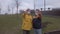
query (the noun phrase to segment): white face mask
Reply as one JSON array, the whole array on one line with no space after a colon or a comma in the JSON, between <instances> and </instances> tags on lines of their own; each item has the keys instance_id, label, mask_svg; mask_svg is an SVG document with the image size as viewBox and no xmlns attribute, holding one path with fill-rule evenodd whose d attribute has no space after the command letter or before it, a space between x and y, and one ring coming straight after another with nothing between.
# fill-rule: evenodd
<instances>
[{"instance_id":1,"label":"white face mask","mask_svg":"<svg viewBox=\"0 0 60 34\"><path fill-rule=\"evenodd\" d=\"M35 15L38 15L36 12Z\"/></svg>"},{"instance_id":2,"label":"white face mask","mask_svg":"<svg viewBox=\"0 0 60 34\"><path fill-rule=\"evenodd\" d=\"M27 13L30 14L30 12Z\"/></svg>"}]
</instances>

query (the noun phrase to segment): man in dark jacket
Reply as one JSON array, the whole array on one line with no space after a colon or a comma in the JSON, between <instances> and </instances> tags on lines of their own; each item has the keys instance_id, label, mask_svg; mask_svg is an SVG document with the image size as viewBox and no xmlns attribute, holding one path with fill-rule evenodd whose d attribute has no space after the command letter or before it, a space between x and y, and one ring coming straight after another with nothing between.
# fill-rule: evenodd
<instances>
[{"instance_id":1,"label":"man in dark jacket","mask_svg":"<svg viewBox=\"0 0 60 34\"><path fill-rule=\"evenodd\" d=\"M42 34L42 30L41 19L41 14L36 14L32 21L33 25L33 28L35 33L33 34Z\"/></svg>"}]
</instances>

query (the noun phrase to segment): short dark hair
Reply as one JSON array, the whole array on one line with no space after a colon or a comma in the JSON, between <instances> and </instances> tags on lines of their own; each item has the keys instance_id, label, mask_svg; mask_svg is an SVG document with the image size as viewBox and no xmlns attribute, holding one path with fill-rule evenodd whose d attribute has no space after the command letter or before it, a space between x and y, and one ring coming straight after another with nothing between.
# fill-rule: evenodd
<instances>
[{"instance_id":1,"label":"short dark hair","mask_svg":"<svg viewBox=\"0 0 60 34\"><path fill-rule=\"evenodd\" d=\"M36 11L41 11L38 9L36 9Z\"/></svg>"},{"instance_id":2,"label":"short dark hair","mask_svg":"<svg viewBox=\"0 0 60 34\"><path fill-rule=\"evenodd\" d=\"M29 9L25 10L27 11L31 10Z\"/></svg>"}]
</instances>

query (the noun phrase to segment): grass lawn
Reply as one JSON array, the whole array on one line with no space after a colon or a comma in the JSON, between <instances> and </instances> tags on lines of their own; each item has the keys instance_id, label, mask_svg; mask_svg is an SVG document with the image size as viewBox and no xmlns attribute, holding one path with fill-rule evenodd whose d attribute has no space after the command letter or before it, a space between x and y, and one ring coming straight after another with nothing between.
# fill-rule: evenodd
<instances>
[{"instance_id":1,"label":"grass lawn","mask_svg":"<svg viewBox=\"0 0 60 34\"><path fill-rule=\"evenodd\" d=\"M0 34L22 34L21 26L22 22L21 18L22 19L23 18L19 15L18 19L17 16L18 15L12 15L14 16L10 15L1 15L0 18ZM49 16L43 16L42 21L42 23L48 22L53 24L48 24L47 27L43 28L43 32L47 32L55 30L59 30L60 28L60 17L57 17L53 16L55 17Z\"/></svg>"},{"instance_id":2,"label":"grass lawn","mask_svg":"<svg viewBox=\"0 0 60 34\"><path fill-rule=\"evenodd\" d=\"M47 27L46 26L43 30L43 32L47 32L51 31L58 30L60 29L60 16L43 16L42 21L43 23L48 22L52 24L48 24Z\"/></svg>"}]
</instances>

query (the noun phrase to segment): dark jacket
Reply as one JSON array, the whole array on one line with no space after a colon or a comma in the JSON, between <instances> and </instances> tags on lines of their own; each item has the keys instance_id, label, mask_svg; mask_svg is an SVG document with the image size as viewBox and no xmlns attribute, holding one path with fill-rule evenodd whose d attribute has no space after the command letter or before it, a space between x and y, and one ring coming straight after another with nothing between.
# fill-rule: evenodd
<instances>
[{"instance_id":1,"label":"dark jacket","mask_svg":"<svg viewBox=\"0 0 60 34\"><path fill-rule=\"evenodd\" d=\"M41 19L35 18L32 20L33 26L33 28L36 29L41 29L42 28L41 23Z\"/></svg>"}]
</instances>

